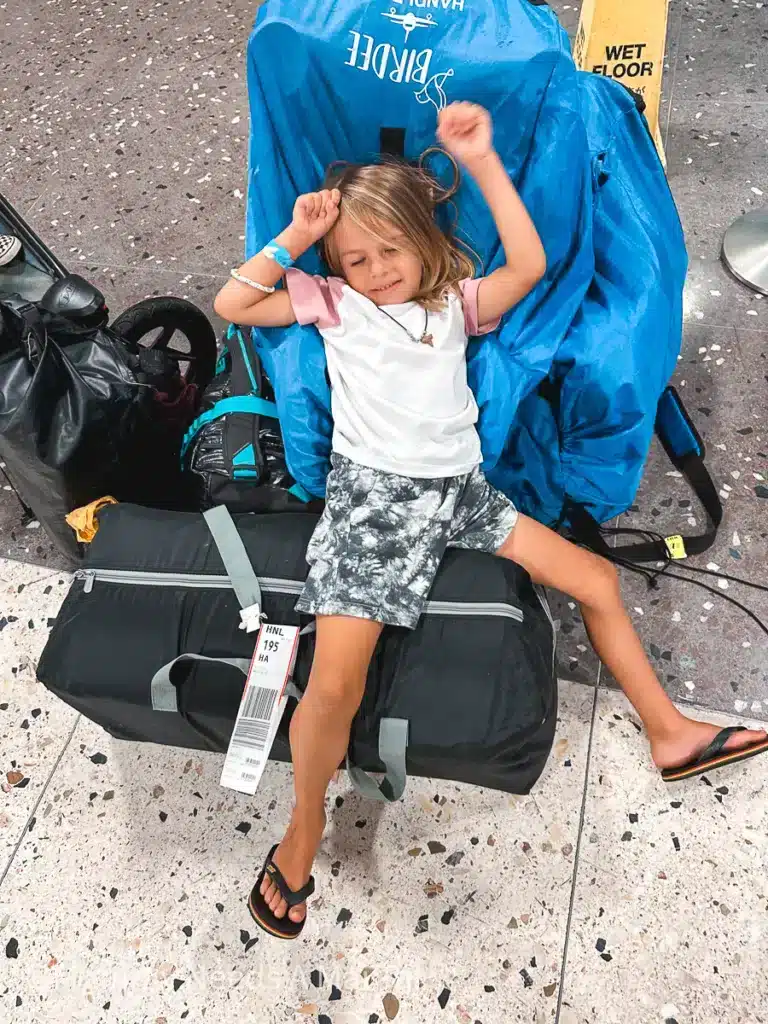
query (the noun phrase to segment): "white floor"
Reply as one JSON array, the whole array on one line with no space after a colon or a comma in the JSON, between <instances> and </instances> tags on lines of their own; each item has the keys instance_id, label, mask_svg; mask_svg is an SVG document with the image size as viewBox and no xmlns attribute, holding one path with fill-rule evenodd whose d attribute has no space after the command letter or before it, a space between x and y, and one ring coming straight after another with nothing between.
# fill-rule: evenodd
<instances>
[{"instance_id":1,"label":"white floor","mask_svg":"<svg viewBox=\"0 0 768 1024\"><path fill-rule=\"evenodd\" d=\"M66 576L0 560L0 873L0 1020L23 1024L71 1021L169 1024L178 1020L269 1024L316 1020L321 1024L397 1021L401 1024L544 1022L614 1024L703 1024L768 1021L761 1008L768 950L768 812L765 799L768 760L757 759L703 780L665 787L649 763L646 746L621 695L563 682L556 744L545 775L528 798L435 781L412 779L403 802L382 809L356 797L343 777L330 790L331 822L316 868L317 890L303 937L293 945L269 939L252 923L244 902L267 847L281 835L291 807L289 768L271 763L255 799L219 788L220 756L116 741L47 693L34 679L34 665L68 582Z\"/></svg>"}]
</instances>

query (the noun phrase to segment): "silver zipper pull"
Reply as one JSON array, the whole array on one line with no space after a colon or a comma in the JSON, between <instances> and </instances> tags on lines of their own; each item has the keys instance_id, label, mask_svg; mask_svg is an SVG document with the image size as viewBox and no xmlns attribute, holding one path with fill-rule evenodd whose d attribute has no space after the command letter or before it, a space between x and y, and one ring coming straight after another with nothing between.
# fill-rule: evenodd
<instances>
[{"instance_id":1,"label":"silver zipper pull","mask_svg":"<svg viewBox=\"0 0 768 1024\"><path fill-rule=\"evenodd\" d=\"M92 591L96 575L94 570L77 570L74 575L76 579L83 580L84 585L83 588L83 593L88 595Z\"/></svg>"}]
</instances>

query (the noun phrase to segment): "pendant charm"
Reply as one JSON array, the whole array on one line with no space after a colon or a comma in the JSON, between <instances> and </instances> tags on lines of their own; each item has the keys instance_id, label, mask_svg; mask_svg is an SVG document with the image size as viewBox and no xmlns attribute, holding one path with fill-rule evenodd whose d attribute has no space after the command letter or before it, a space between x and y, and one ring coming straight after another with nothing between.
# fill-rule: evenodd
<instances>
[{"instance_id":1,"label":"pendant charm","mask_svg":"<svg viewBox=\"0 0 768 1024\"><path fill-rule=\"evenodd\" d=\"M430 333L425 333L421 336L420 341L421 343L429 346L433 346L433 335Z\"/></svg>"}]
</instances>

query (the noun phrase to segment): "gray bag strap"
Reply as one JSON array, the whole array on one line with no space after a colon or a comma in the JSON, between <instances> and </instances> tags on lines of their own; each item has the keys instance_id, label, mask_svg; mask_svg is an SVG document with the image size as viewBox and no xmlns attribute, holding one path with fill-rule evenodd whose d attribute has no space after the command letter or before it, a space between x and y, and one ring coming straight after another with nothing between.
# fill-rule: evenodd
<instances>
[{"instance_id":1,"label":"gray bag strap","mask_svg":"<svg viewBox=\"0 0 768 1024\"><path fill-rule=\"evenodd\" d=\"M292 679L289 679L285 686L285 695L293 698L299 701L303 698L303 693L297 686Z\"/></svg>"},{"instance_id":2,"label":"gray bag strap","mask_svg":"<svg viewBox=\"0 0 768 1024\"><path fill-rule=\"evenodd\" d=\"M176 665L186 660L212 662L228 665L239 669L246 677L250 666L250 659L230 658L214 658L192 653L187 653L179 656L159 669L151 679L151 700L153 710L178 712L176 688L171 680L171 673ZM294 698L298 701L302 699L303 693L290 678L286 684L285 691L286 695ZM314 631L314 622L301 629L300 636Z\"/></svg>"},{"instance_id":3,"label":"gray bag strap","mask_svg":"<svg viewBox=\"0 0 768 1024\"><path fill-rule=\"evenodd\" d=\"M238 669L246 676L250 665L250 659L226 658L214 658L186 652L160 668L154 675L151 681L151 699L153 711L161 711L178 712L177 694L176 689L171 680L171 673L176 665L185 661L193 661L214 662L229 665Z\"/></svg>"},{"instance_id":4,"label":"gray bag strap","mask_svg":"<svg viewBox=\"0 0 768 1024\"><path fill-rule=\"evenodd\" d=\"M348 754L346 761L347 772L355 788L365 797L382 802L394 802L400 799L405 790L407 780L406 765L406 752L408 737L408 720L382 717L379 729L379 758L385 766L386 772L385 778L379 784L364 771L351 763Z\"/></svg>"},{"instance_id":5,"label":"gray bag strap","mask_svg":"<svg viewBox=\"0 0 768 1024\"><path fill-rule=\"evenodd\" d=\"M348 754L346 760L346 769L355 788L365 797L382 802L396 802L403 794L407 783L406 754L408 731L408 721L403 719L383 718L380 723L379 734L379 756L386 769L386 776L379 784L364 771L351 763ZM175 665L185 661L213 662L232 666L247 676L250 664L250 659L226 658L213 658L190 653L179 656L159 669L151 679L151 697L153 710L160 711L178 712L177 691L170 678ZM304 693L290 679L286 684L285 693L298 701L302 699Z\"/></svg>"},{"instance_id":6,"label":"gray bag strap","mask_svg":"<svg viewBox=\"0 0 768 1024\"><path fill-rule=\"evenodd\" d=\"M403 794L407 783L406 760L406 753L408 734L408 721L403 719L383 718L380 723L379 732L379 756L386 769L386 776L379 784L364 771L351 763L348 753L346 759L346 769L355 788L365 797L382 802L396 802ZM291 679L286 686L286 694L300 702L304 694Z\"/></svg>"},{"instance_id":7,"label":"gray bag strap","mask_svg":"<svg viewBox=\"0 0 768 1024\"><path fill-rule=\"evenodd\" d=\"M242 540L226 506L220 505L206 511L203 514L241 607L245 609L255 605L261 610L262 604L261 589Z\"/></svg>"}]
</instances>

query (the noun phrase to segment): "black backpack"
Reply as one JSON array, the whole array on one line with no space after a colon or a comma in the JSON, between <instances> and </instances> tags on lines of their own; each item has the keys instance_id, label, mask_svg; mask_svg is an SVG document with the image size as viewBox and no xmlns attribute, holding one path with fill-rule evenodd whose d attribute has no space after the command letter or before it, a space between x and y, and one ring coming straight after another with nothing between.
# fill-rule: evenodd
<instances>
[{"instance_id":1,"label":"black backpack","mask_svg":"<svg viewBox=\"0 0 768 1024\"><path fill-rule=\"evenodd\" d=\"M195 506L201 510L223 504L232 512L302 511L322 509L322 499L314 499L291 475L286 464L284 447L272 387L247 333L238 326L230 325L223 340L214 378L203 394L200 414L190 426L183 440L181 452L182 465L194 495Z\"/></svg>"}]
</instances>

